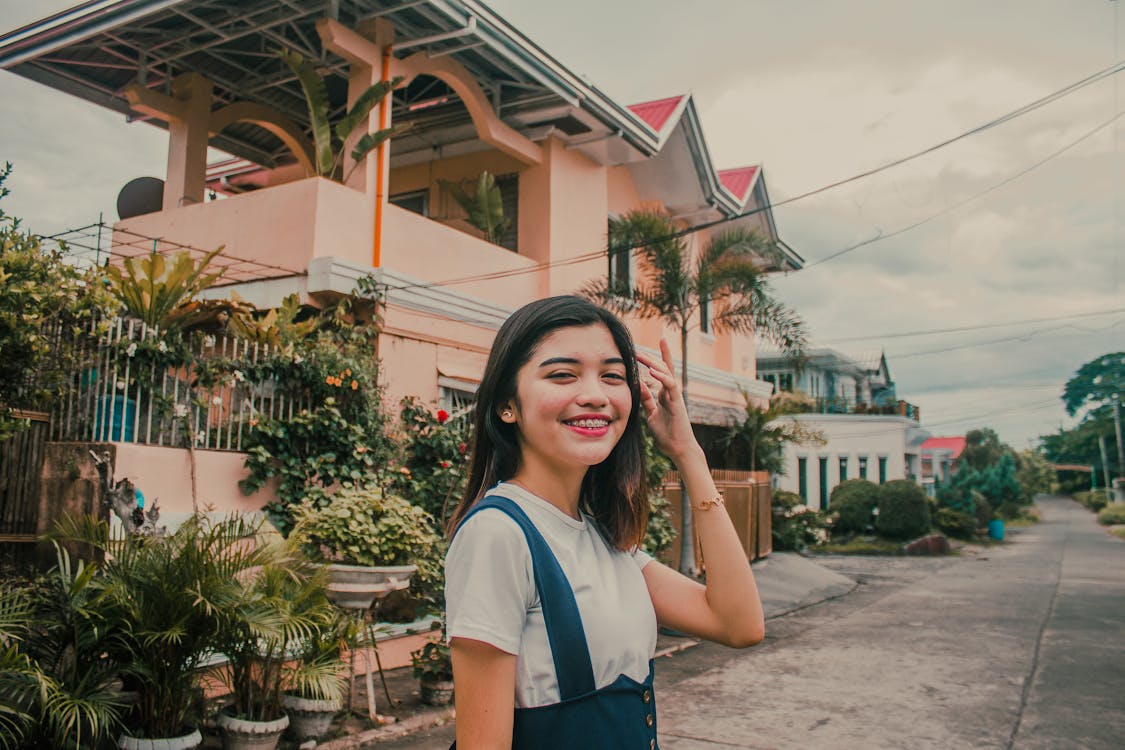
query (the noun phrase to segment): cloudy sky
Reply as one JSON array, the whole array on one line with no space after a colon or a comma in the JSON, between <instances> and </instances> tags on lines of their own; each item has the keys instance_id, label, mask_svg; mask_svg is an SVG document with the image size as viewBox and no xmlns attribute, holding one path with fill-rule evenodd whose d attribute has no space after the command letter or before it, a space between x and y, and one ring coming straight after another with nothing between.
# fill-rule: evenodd
<instances>
[{"instance_id":1,"label":"cloudy sky","mask_svg":"<svg viewBox=\"0 0 1125 750\"><path fill-rule=\"evenodd\" d=\"M901 397L922 406L925 427L935 434L960 434L977 426L991 426L1018 449L1070 422L1058 401L1063 383L1084 361L1125 348L1125 119L1125 75L1117 74L1026 114L902 165L774 209L781 236L808 261L805 269L774 281L778 295L806 319L816 344L863 356L885 351ZM624 104L690 91L696 101L713 158L720 168L762 164L775 204L931 147L1107 68L1125 59L1125 2L1109 0L700 0L692 4L676 0L490 0L489 4L558 60ZM113 203L119 186L136 175L163 175L167 135L9 74L0 72L0 157L16 164L5 209L42 234L115 218ZM54 0L3 0L0 29L9 29L71 4ZM873 238L877 241L829 259L836 252Z\"/></svg>"}]
</instances>

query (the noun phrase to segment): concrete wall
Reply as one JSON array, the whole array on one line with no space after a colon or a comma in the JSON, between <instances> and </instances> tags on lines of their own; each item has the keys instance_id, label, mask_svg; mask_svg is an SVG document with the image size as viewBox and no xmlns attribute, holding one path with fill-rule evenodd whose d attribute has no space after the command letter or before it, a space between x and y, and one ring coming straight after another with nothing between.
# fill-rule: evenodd
<instances>
[{"instance_id":1,"label":"concrete wall","mask_svg":"<svg viewBox=\"0 0 1125 750\"><path fill-rule=\"evenodd\" d=\"M823 509L820 493L820 458L827 458L827 487L829 495L834 487L840 483L840 457L847 456L848 462L846 479L860 478L860 457L867 457L866 479L879 483L879 457L885 457L887 462L886 481L908 478L906 430L917 425L912 420L894 416L801 414L794 417L803 424L822 431L828 443L822 446L786 444L784 460L785 474L778 477L779 489L799 493L799 458L806 459L808 487L806 500L809 508Z\"/></svg>"}]
</instances>

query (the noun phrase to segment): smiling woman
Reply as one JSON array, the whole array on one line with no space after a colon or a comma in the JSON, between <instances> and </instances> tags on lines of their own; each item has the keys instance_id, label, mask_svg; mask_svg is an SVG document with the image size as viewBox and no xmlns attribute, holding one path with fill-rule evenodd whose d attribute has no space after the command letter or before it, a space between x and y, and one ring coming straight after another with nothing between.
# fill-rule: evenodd
<instances>
[{"instance_id":1,"label":"smiling woman","mask_svg":"<svg viewBox=\"0 0 1125 750\"><path fill-rule=\"evenodd\" d=\"M617 317L581 298L567 296L535 301L514 313L498 332L478 393L471 471L467 491L450 524L453 538L446 561L447 634L451 644L458 718L457 739L461 750L499 747L652 750L658 746L652 669L658 623L734 646L753 645L764 636L762 611L752 573L692 431L666 343L660 361L637 355L627 329ZM696 524L707 554L707 587L660 564L639 550L648 511L642 420L684 477L692 497L712 498L695 506ZM659 384L656 391L641 383L642 379Z\"/></svg>"}]
</instances>

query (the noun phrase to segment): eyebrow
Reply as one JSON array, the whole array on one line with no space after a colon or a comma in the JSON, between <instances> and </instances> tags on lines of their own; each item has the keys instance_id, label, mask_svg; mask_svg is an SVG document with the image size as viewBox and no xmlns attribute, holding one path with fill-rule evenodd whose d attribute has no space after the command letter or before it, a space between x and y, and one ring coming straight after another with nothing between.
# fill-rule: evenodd
<instances>
[{"instance_id":1,"label":"eyebrow","mask_svg":"<svg viewBox=\"0 0 1125 750\"><path fill-rule=\"evenodd\" d=\"M544 367L557 364L571 364L576 365L581 363L579 359L568 357L552 357L540 362L539 367ZM603 364L625 364L624 359L620 357L612 357L603 360Z\"/></svg>"}]
</instances>

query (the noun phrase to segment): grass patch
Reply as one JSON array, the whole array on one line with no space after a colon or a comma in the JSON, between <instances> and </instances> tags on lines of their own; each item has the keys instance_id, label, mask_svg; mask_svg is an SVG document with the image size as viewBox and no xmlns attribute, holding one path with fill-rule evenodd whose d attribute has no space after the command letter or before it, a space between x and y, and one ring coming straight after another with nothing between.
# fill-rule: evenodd
<instances>
[{"instance_id":1,"label":"grass patch","mask_svg":"<svg viewBox=\"0 0 1125 750\"><path fill-rule=\"evenodd\" d=\"M1119 504L1115 503L1107 506L1098 513L1098 522L1103 525L1112 525L1125 524L1125 504Z\"/></svg>"},{"instance_id":2,"label":"grass patch","mask_svg":"<svg viewBox=\"0 0 1125 750\"><path fill-rule=\"evenodd\" d=\"M1125 525L1116 525L1109 528L1110 533L1119 538L1125 539Z\"/></svg>"},{"instance_id":3,"label":"grass patch","mask_svg":"<svg viewBox=\"0 0 1125 750\"><path fill-rule=\"evenodd\" d=\"M814 552L826 554L881 555L902 555L902 542L873 538L856 538L845 542L830 542L815 548Z\"/></svg>"}]
</instances>

